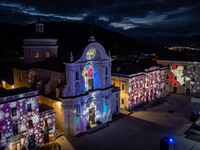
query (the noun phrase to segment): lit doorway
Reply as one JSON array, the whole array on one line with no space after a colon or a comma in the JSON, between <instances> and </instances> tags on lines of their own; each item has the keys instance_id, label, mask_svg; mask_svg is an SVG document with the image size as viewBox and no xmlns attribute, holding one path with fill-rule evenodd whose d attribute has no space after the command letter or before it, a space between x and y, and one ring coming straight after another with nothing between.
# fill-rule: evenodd
<instances>
[{"instance_id":1,"label":"lit doorway","mask_svg":"<svg viewBox=\"0 0 200 150\"><path fill-rule=\"evenodd\" d=\"M21 146L20 142L18 143L17 143L12 146L12 150L21 150Z\"/></svg>"},{"instance_id":2,"label":"lit doorway","mask_svg":"<svg viewBox=\"0 0 200 150\"><path fill-rule=\"evenodd\" d=\"M95 108L93 107L89 109L89 120L90 126L95 123Z\"/></svg>"}]
</instances>

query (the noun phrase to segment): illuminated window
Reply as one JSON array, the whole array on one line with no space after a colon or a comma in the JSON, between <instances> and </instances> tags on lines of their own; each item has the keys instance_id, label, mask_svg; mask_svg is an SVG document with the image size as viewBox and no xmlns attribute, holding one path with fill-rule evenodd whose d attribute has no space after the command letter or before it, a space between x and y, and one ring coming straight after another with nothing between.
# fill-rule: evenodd
<instances>
[{"instance_id":1,"label":"illuminated window","mask_svg":"<svg viewBox=\"0 0 200 150\"><path fill-rule=\"evenodd\" d=\"M43 123L44 127L48 127L47 120L46 118L44 121L43 119Z\"/></svg>"},{"instance_id":2,"label":"illuminated window","mask_svg":"<svg viewBox=\"0 0 200 150\"><path fill-rule=\"evenodd\" d=\"M121 99L121 103L124 104L124 99Z\"/></svg>"},{"instance_id":3,"label":"illuminated window","mask_svg":"<svg viewBox=\"0 0 200 150\"><path fill-rule=\"evenodd\" d=\"M28 112L31 112L32 110L31 104L27 104Z\"/></svg>"},{"instance_id":4,"label":"illuminated window","mask_svg":"<svg viewBox=\"0 0 200 150\"><path fill-rule=\"evenodd\" d=\"M118 97L118 93L116 93L116 97Z\"/></svg>"},{"instance_id":5,"label":"illuminated window","mask_svg":"<svg viewBox=\"0 0 200 150\"><path fill-rule=\"evenodd\" d=\"M33 124L32 120L29 120L29 129L33 128Z\"/></svg>"},{"instance_id":6,"label":"illuminated window","mask_svg":"<svg viewBox=\"0 0 200 150\"><path fill-rule=\"evenodd\" d=\"M47 58L50 57L50 52L46 52L46 56Z\"/></svg>"},{"instance_id":7,"label":"illuminated window","mask_svg":"<svg viewBox=\"0 0 200 150\"><path fill-rule=\"evenodd\" d=\"M12 117L15 116L17 116L17 112L16 107L14 108L12 108Z\"/></svg>"},{"instance_id":8,"label":"illuminated window","mask_svg":"<svg viewBox=\"0 0 200 150\"><path fill-rule=\"evenodd\" d=\"M122 90L124 90L124 84L122 84Z\"/></svg>"},{"instance_id":9,"label":"illuminated window","mask_svg":"<svg viewBox=\"0 0 200 150\"><path fill-rule=\"evenodd\" d=\"M80 105L78 105L80 104L76 105L76 116L80 116L81 115L80 112Z\"/></svg>"},{"instance_id":10,"label":"illuminated window","mask_svg":"<svg viewBox=\"0 0 200 150\"><path fill-rule=\"evenodd\" d=\"M18 134L18 125L16 124L17 125L13 125L13 134L16 135Z\"/></svg>"},{"instance_id":11,"label":"illuminated window","mask_svg":"<svg viewBox=\"0 0 200 150\"><path fill-rule=\"evenodd\" d=\"M39 52L35 52L35 58L39 58Z\"/></svg>"},{"instance_id":12,"label":"illuminated window","mask_svg":"<svg viewBox=\"0 0 200 150\"><path fill-rule=\"evenodd\" d=\"M77 70L76 73L76 80L79 80L79 74Z\"/></svg>"},{"instance_id":13,"label":"illuminated window","mask_svg":"<svg viewBox=\"0 0 200 150\"><path fill-rule=\"evenodd\" d=\"M196 71L196 66L193 66L193 71Z\"/></svg>"},{"instance_id":14,"label":"illuminated window","mask_svg":"<svg viewBox=\"0 0 200 150\"><path fill-rule=\"evenodd\" d=\"M22 73L19 73L19 81L22 81Z\"/></svg>"}]
</instances>

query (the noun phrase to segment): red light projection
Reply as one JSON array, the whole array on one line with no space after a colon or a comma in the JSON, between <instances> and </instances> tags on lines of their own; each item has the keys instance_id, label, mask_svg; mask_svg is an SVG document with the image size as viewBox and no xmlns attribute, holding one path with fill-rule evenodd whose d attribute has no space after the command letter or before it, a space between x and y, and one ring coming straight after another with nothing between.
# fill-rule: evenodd
<instances>
[{"instance_id":1,"label":"red light projection","mask_svg":"<svg viewBox=\"0 0 200 150\"><path fill-rule=\"evenodd\" d=\"M177 87L184 84L185 82L190 80L190 79L189 77L185 77L183 74L183 69L184 69L182 64L178 63L175 63L171 65L171 69L170 72L167 73L168 77L167 82L168 80L168 84L169 83L175 87Z\"/></svg>"}]
</instances>

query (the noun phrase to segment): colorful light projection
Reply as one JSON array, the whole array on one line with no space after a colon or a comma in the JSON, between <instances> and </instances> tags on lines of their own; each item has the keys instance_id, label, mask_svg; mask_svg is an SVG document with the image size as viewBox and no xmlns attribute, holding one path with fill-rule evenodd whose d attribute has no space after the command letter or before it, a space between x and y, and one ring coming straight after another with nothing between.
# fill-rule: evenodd
<instances>
[{"instance_id":1,"label":"colorful light projection","mask_svg":"<svg viewBox=\"0 0 200 150\"><path fill-rule=\"evenodd\" d=\"M190 78L185 76L184 77L183 70L184 69L182 65L183 64L177 63L175 63L171 65L171 69L170 72L167 73L168 77L168 80L167 78L168 83L169 83L175 87L177 87L181 85L185 84L186 81L190 81Z\"/></svg>"},{"instance_id":2,"label":"colorful light projection","mask_svg":"<svg viewBox=\"0 0 200 150\"><path fill-rule=\"evenodd\" d=\"M83 70L81 75L82 75L85 81L85 88L84 86L85 91L87 91L91 89L94 89L94 87L96 88L100 88L100 83L98 75L98 72L95 66L94 67L94 62L92 61L96 58L96 54L98 54L97 57L99 54L95 47L94 49L93 47L87 51L86 56L86 61L87 59L86 65Z\"/></svg>"},{"instance_id":3,"label":"colorful light projection","mask_svg":"<svg viewBox=\"0 0 200 150\"><path fill-rule=\"evenodd\" d=\"M49 129L51 129L48 134L53 134L54 140L55 138L55 124L54 111L53 109L41 112L39 112L39 108L38 97L36 96L28 98L23 98L23 95L32 95L29 93L24 93L26 94L21 94L15 95L8 97L1 98L1 102L5 101L5 102L0 104L0 128L1 134L0 147L8 148L9 149L13 149L18 146L20 150L23 146L27 149L28 149L30 142L28 139L33 135L35 135L34 138L35 143L33 143L36 147L40 146L44 144L44 133L46 132L41 133L41 129L43 125L43 120L47 120ZM12 99L17 97L21 97L22 98L13 102L7 102L6 101ZM14 135L14 131L13 127L14 125L18 125L17 126L15 133L17 135ZM30 120L32 120L32 128L30 128L29 123ZM29 109L28 111L28 103L31 107L30 111ZM15 113L11 112L15 110ZM19 145L20 141L22 143Z\"/></svg>"}]
</instances>

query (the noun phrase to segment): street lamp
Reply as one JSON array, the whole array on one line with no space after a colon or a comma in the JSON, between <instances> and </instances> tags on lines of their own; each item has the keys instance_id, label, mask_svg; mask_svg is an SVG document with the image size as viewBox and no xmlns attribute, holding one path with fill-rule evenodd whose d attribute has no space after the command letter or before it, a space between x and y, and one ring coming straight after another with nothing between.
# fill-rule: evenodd
<instances>
[{"instance_id":1,"label":"street lamp","mask_svg":"<svg viewBox=\"0 0 200 150\"><path fill-rule=\"evenodd\" d=\"M172 118L172 114L175 112L172 110L168 110L168 111L170 114L170 123L169 132L169 136L170 138L171 130L171 126Z\"/></svg>"}]
</instances>

